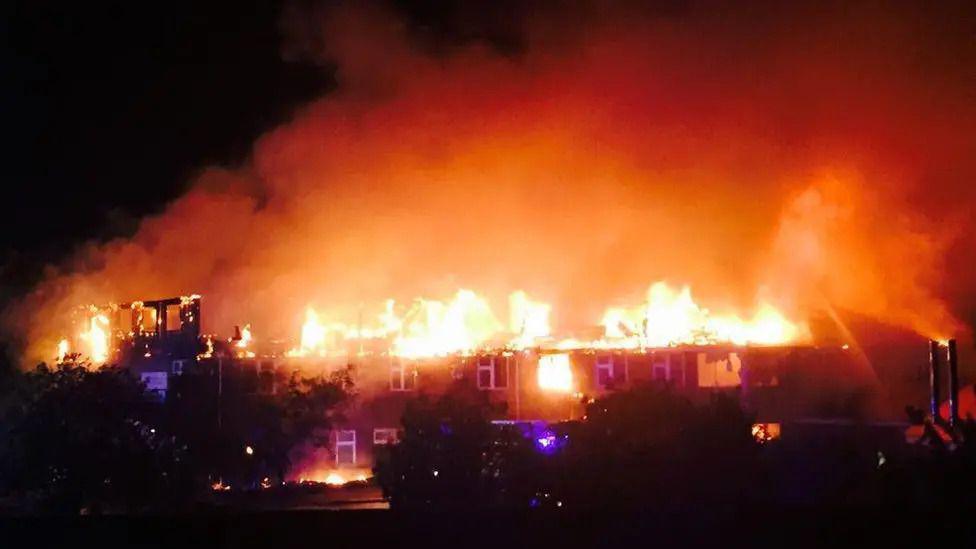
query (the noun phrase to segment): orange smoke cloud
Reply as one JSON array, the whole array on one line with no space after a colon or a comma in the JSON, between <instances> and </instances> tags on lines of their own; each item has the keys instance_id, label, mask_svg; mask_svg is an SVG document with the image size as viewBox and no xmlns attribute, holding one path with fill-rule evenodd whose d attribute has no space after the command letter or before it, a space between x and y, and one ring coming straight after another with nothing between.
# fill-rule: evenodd
<instances>
[{"instance_id":1,"label":"orange smoke cloud","mask_svg":"<svg viewBox=\"0 0 976 549\"><path fill-rule=\"evenodd\" d=\"M840 19L828 8L739 14L708 6L664 15L630 10L608 12L587 6L585 18L534 11L523 20L525 49L506 57L481 44L431 54L418 44L408 24L382 9L347 8L286 19L288 54L337 62L339 88L298 111L291 121L262 136L245 166L205 168L186 194L128 238L84 248L7 315L7 325L23 335L31 361L48 357L60 337L52 318L78 304L199 293L205 296L204 331L221 332L246 322L266 337L298 335L309 303L328 316L354 318L360 304L452 295L459 288L474 288L499 304L516 288L552 305L551 324L563 328L597 324L607 306L640 303L651 281L691 285L699 302L752 317L757 303L770 303L796 319L831 306L935 335L956 333L964 326L942 298L961 285L943 275L947 250L960 244L960 222L974 195L932 166L957 161L973 175L972 151L974 110L953 67L918 67L910 54L940 46L919 43L916 14L849 13ZM963 194L935 219L937 199L957 190Z\"/></svg>"}]
</instances>

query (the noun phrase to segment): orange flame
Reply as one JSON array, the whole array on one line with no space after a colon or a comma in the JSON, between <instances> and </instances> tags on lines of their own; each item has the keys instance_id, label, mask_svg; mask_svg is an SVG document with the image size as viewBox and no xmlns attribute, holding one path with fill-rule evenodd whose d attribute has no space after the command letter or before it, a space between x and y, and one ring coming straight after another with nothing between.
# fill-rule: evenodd
<instances>
[{"instance_id":1,"label":"orange flame","mask_svg":"<svg viewBox=\"0 0 976 549\"><path fill-rule=\"evenodd\" d=\"M537 377L539 388L545 391L568 393L572 391L573 385L573 377L568 354L563 353L540 356L538 364Z\"/></svg>"},{"instance_id":2,"label":"orange flame","mask_svg":"<svg viewBox=\"0 0 976 549\"><path fill-rule=\"evenodd\" d=\"M56 362L60 363L64 362L68 355L70 351L69 343L67 339L61 339L57 346L57 357Z\"/></svg>"},{"instance_id":3,"label":"orange flame","mask_svg":"<svg viewBox=\"0 0 976 549\"><path fill-rule=\"evenodd\" d=\"M80 337L87 345L88 356L92 363L96 365L104 364L108 358L109 350L109 341L107 329L109 325L109 321L107 317L102 314L98 313L89 319L89 326L88 330L81 333Z\"/></svg>"},{"instance_id":4,"label":"orange flame","mask_svg":"<svg viewBox=\"0 0 976 549\"><path fill-rule=\"evenodd\" d=\"M253 351L248 350L248 347L253 340L250 324L246 324L241 330L241 338L234 345L239 349L238 356L242 358L246 357L250 358L256 356Z\"/></svg>"},{"instance_id":5,"label":"orange flame","mask_svg":"<svg viewBox=\"0 0 976 549\"><path fill-rule=\"evenodd\" d=\"M663 282L656 282L649 288L647 301L643 306L635 308L608 308L603 317L604 341L593 343L593 347L635 348L642 347L664 347L684 344L711 345L721 343L770 345L785 344L809 339L809 330L804 324L791 322L778 310L769 303L761 302L752 318L744 319L734 314L713 315L709 310L698 305L692 298L690 288L685 285L679 292Z\"/></svg>"}]
</instances>

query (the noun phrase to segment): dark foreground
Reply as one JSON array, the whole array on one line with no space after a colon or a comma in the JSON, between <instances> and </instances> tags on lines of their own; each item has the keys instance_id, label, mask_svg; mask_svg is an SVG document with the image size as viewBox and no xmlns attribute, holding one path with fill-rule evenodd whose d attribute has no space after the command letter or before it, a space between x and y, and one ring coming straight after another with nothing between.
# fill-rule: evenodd
<instances>
[{"instance_id":1,"label":"dark foreground","mask_svg":"<svg viewBox=\"0 0 976 549\"><path fill-rule=\"evenodd\" d=\"M777 544L791 547L824 546L853 543L867 547L900 546L953 537L957 547L976 547L976 523L971 510L843 509L730 509L703 508L674 511L567 511L516 512L460 510L436 513L406 513L391 511L282 511L228 512L189 516L0 518L0 545L7 547L332 547L344 546L423 547L450 546L459 549L469 547L619 547Z\"/></svg>"}]
</instances>

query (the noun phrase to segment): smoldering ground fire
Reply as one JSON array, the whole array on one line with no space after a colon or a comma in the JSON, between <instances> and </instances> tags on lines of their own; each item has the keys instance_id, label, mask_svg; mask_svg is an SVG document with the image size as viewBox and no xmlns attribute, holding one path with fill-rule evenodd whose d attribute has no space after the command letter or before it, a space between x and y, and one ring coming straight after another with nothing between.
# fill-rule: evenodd
<instances>
[{"instance_id":1,"label":"smoldering ground fire","mask_svg":"<svg viewBox=\"0 0 976 549\"><path fill-rule=\"evenodd\" d=\"M765 318L790 331L776 342L815 339L808 322L819 315L840 320L848 313L909 328L929 337L966 336L970 291L962 273L944 268L949 253L973 248L964 219L973 194L957 174L973 174L970 134L962 129L975 113L951 67L918 67L913 60L953 37L912 40L914 26L942 24L913 13L856 12L835 19L830 8L771 9L761 18L704 5L671 15L624 8L579 22L576 13L529 12L520 23L523 48L503 56L481 43L432 53L405 22L386 10L349 5L319 13L296 12L285 18L287 56L336 62L338 89L295 112L292 120L260 137L243 166L204 167L186 194L143 223L132 237L86 246L6 315L6 324L26 345L25 364L49 359L69 329L57 320L79 304L123 302L137 298L201 293L208 301L202 331L218 334L245 323L263 340L296 339L312 310L323 325L339 323L347 330L404 321L421 296L429 305L419 305L427 330L469 289L484 321L475 340L520 336L506 321L505 305L516 290L549 309L549 337L568 340L615 313L646 317L647 289L660 280L679 294L685 286L710 319L738 318L743 326ZM639 321L623 318L606 328L648 338ZM738 328L726 340L757 341ZM971 60L972 46L958 54Z\"/></svg>"}]
</instances>

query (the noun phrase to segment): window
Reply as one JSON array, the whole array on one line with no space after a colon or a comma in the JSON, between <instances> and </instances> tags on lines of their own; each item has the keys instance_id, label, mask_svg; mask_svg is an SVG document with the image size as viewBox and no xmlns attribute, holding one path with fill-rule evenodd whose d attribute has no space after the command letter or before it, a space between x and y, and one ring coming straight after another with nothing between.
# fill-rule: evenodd
<instances>
[{"instance_id":1,"label":"window","mask_svg":"<svg viewBox=\"0 0 976 549\"><path fill-rule=\"evenodd\" d=\"M147 398L154 401L161 402L165 401L168 387L168 375L166 371L160 372L145 372L140 375L140 379L145 386Z\"/></svg>"},{"instance_id":2,"label":"window","mask_svg":"<svg viewBox=\"0 0 976 549\"><path fill-rule=\"evenodd\" d=\"M185 359L181 359L172 361L171 366L171 373L174 375L182 375L186 367L190 361Z\"/></svg>"},{"instance_id":3,"label":"window","mask_svg":"<svg viewBox=\"0 0 976 549\"><path fill-rule=\"evenodd\" d=\"M181 306L178 304L170 304L165 307L166 329L168 331L180 331L182 327L181 310Z\"/></svg>"},{"instance_id":4,"label":"window","mask_svg":"<svg viewBox=\"0 0 976 549\"><path fill-rule=\"evenodd\" d=\"M686 385L685 375L685 364L686 356L682 354L672 356L670 361L669 380L676 386L682 387Z\"/></svg>"},{"instance_id":5,"label":"window","mask_svg":"<svg viewBox=\"0 0 976 549\"><path fill-rule=\"evenodd\" d=\"M416 385L416 371L408 365L404 364L399 358L395 357L391 359L390 380L390 388L394 391L411 391L415 389Z\"/></svg>"},{"instance_id":6,"label":"window","mask_svg":"<svg viewBox=\"0 0 976 549\"><path fill-rule=\"evenodd\" d=\"M498 360L492 356L483 356L478 357L477 368L477 380L478 388L483 390L502 389L507 388L507 361Z\"/></svg>"},{"instance_id":7,"label":"window","mask_svg":"<svg viewBox=\"0 0 976 549\"><path fill-rule=\"evenodd\" d=\"M398 430L395 428L375 428L373 434L373 441L374 445L384 445L395 444L398 440Z\"/></svg>"},{"instance_id":8,"label":"window","mask_svg":"<svg viewBox=\"0 0 976 549\"><path fill-rule=\"evenodd\" d=\"M133 329L133 311L129 308L120 308L117 313L117 330L118 330L125 334L129 334Z\"/></svg>"},{"instance_id":9,"label":"window","mask_svg":"<svg viewBox=\"0 0 976 549\"><path fill-rule=\"evenodd\" d=\"M336 436L336 447L335 452L337 465L354 465L356 462L356 434L355 430L338 430Z\"/></svg>"},{"instance_id":10,"label":"window","mask_svg":"<svg viewBox=\"0 0 976 549\"><path fill-rule=\"evenodd\" d=\"M596 377L598 388L606 388L612 385L614 380L614 363L612 355L597 355L596 362Z\"/></svg>"},{"instance_id":11,"label":"window","mask_svg":"<svg viewBox=\"0 0 976 549\"><path fill-rule=\"evenodd\" d=\"M157 313L155 308L144 307L139 310L140 327L142 332L154 333L156 330L156 323Z\"/></svg>"}]
</instances>

